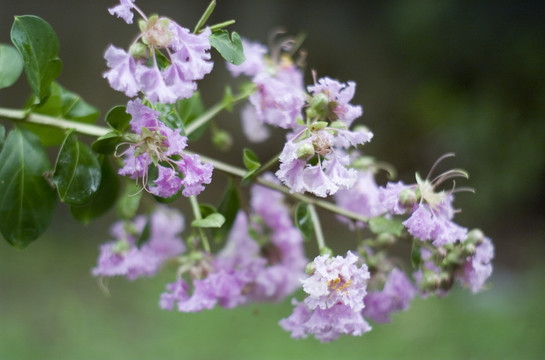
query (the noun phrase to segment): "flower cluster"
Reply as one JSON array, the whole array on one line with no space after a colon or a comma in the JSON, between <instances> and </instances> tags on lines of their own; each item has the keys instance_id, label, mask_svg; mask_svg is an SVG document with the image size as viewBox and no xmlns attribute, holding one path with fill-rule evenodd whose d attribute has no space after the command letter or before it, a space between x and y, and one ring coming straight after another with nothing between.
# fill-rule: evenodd
<instances>
[{"instance_id":1,"label":"flower cluster","mask_svg":"<svg viewBox=\"0 0 545 360\"><path fill-rule=\"evenodd\" d=\"M156 196L167 198L177 194L183 186L182 194L185 196L198 195L204 188L203 184L210 184L213 168L212 164L200 162L199 155L182 153L187 145L187 137L181 135L179 130L172 130L159 120L159 113L142 104L141 100L137 99L128 103L126 112L132 116L130 123L133 132L132 141L128 143L128 148L121 154L124 158L124 166L119 170L119 174L142 179L142 186ZM150 179L150 169L155 169L157 173L156 179ZM149 185L149 181L153 181L153 186Z\"/></svg>"},{"instance_id":2,"label":"flower cluster","mask_svg":"<svg viewBox=\"0 0 545 360\"><path fill-rule=\"evenodd\" d=\"M403 223L412 236L423 241L431 240L434 246L438 247L464 240L467 235L467 229L458 225L452 221L455 212L452 203L454 198L453 191L448 192L435 190L437 186L446 180L455 177L467 177L467 173L459 169L454 169L441 174L431 181L427 179L424 180L416 173L416 184L406 185L401 182L395 183L388 183L386 187L380 189L379 199L392 214L399 214L410 213L410 217ZM447 154L439 159L434 166L447 156L454 156L451 154Z\"/></svg>"},{"instance_id":3,"label":"flower cluster","mask_svg":"<svg viewBox=\"0 0 545 360\"><path fill-rule=\"evenodd\" d=\"M188 139L182 129L167 126L162 109L180 99L191 97L196 89L196 81L212 70L210 58L210 28L193 34L170 19L156 16L146 17L132 0L122 0L109 12L132 24L134 12L140 14L140 34L127 52L110 45L105 55L109 69L104 75L114 89L133 97L142 92L143 97L127 102L126 111L130 116L131 134L115 134L124 139L114 153L124 161L118 173L140 181L144 189L157 197L173 199L179 192L190 198L195 220L185 245L178 235L183 229L183 216L161 205L149 216L140 216L114 224L112 234L115 240L101 246L98 264L92 271L95 276L124 276L131 280L144 276L154 276L166 261L171 260L177 267L176 276L160 296L159 306L168 311L197 312L217 306L231 308L252 302L281 301L301 287L306 296L302 301L292 299L293 312L278 323L295 338L305 338L311 335L323 342L331 341L344 334L357 336L371 330L368 320L377 323L390 322L395 313L406 310L415 296L445 295L456 281L476 292L483 289L492 272L493 244L480 230L469 230L454 222L454 194L467 188L438 189L447 180L469 176L461 168L447 171L431 179L429 174L424 180L417 172L415 183L392 182L380 187L374 179L378 169L389 170L354 148L371 141L374 133L353 123L364 113L361 106L352 104L356 86L354 81L343 83L328 77L318 79L313 72L315 84L305 87L303 70L292 56L296 49L291 39L277 42L271 48L233 36L227 40L229 52L243 44L246 61L239 65L227 64L231 74L249 76L252 84L238 97L226 95L220 104L196 122L204 126L219 110L227 108L247 96L249 101L241 112L243 130L252 142L264 141L270 134L267 126L279 127L288 131L279 158L246 172L218 161L216 167L227 173L256 183L249 188L249 198L239 196L235 185L218 207L198 203L196 197L211 180L213 166L186 150ZM357 251L336 256L326 245L315 205L332 211L357 234ZM402 239L411 243L411 270L407 270L388 254L393 244ZM320 254L310 264L305 256L302 240L314 232ZM208 227L225 226L211 235L225 234L225 242L208 243ZM282 192L305 203L295 209L295 220ZM212 26L214 48L225 32L217 31L226 23ZM332 194L336 204L299 194L305 191L322 198ZM263 172L278 162L278 168L274 174ZM197 28L205 24L211 10L205 13ZM441 160L453 154L447 154L434 163L430 175Z\"/></svg>"},{"instance_id":4,"label":"flower cluster","mask_svg":"<svg viewBox=\"0 0 545 360\"><path fill-rule=\"evenodd\" d=\"M228 309L252 301L280 301L299 287L298 277L302 276L306 261L303 253L302 238L299 232L294 226L288 211L283 202L283 196L269 189L258 186L253 186L251 205L254 214L249 219L244 212L239 212L224 248L215 256L203 256L193 268L200 271L191 273L193 292L189 295L190 287L184 278L180 277L173 283L167 285L167 291L161 295L160 307L171 311L175 305L180 312L193 312L212 308L217 304Z\"/></svg>"},{"instance_id":5,"label":"flower cluster","mask_svg":"<svg viewBox=\"0 0 545 360\"><path fill-rule=\"evenodd\" d=\"M144 18L139 24L141 32L128 51L110 45L104 54L109 70L104 73L104 77L108 80L112 88L125 94L131 98L142 92L150 102L173 103L179 99L190 98L197 88L196 80L202 79L205 75L211 72L213 65L208 51L211 47L209 37L211 33L210 29L206 29L198 34L193 34L186 28L167 18L155 16L148 18L138 9L132 0L122 0L120 4L110 9L111 14L120 17L130 24L133 18L132 10L136 10Z\"/></svg>"},{"instance_id":6,"label":"flower cluster","mask_svg":"<svg viewBox=\"0 0 545 360\"><path fill-rule=\"evenodd\" d=\"M163 207L158 207L154 213L148 218L142 215L135 218L131 221L119 221L112 226L111 234L116 240L101 245L97 266L91 271L94 276L108 277L115 276L124 276L131 280L144 276L153 276L166 261L179 255L185 251L185 246L179 235L184 229L184 217L176 210Z\"/></svg>"}]
</instances>

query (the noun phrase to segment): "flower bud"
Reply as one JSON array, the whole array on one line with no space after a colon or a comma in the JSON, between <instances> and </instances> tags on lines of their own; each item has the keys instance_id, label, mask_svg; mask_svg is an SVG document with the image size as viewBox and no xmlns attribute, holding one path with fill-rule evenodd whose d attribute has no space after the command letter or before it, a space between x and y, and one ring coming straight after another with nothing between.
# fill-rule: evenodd
<instances>
[{"instance_id":1,"label":"flower bud","mask_svg":"<svg viewBox=\"0 0 545 360\"><path fill-rule=\"evenodd\" d=\"M313 119L317 118L322 119L327 119L329 114L329 99L326 94L321 92L311 97L308 101L309 106L306 111L307 117Z\"/></svg>"},{"instance_id":2,"label":"flower bud","mask_svg":"<svg viewBox=\"0 0 545 360\"><path fill-rule=\"evenodd\" d=\"M380 246L387 247L392 245L396 242L396 238L394 235L386 233L382 233L378 235L376 239L376 243Z\"/></svg>"},{"instance_id":3,"label":"flower bud","mask_svg":"<svg viewBox=\"0 0 545 360\"><path fill-rule=\"evenodd\" d=\"M375 162L373 157L367 156L362 156L357 158L351 163L351 167L357 169L362 170L366 170L375 165Z\"/></svg>"},{"instance_id":4,"label":"flower bud","mask_svg":"<svg viewBox=\"0 0 545 360\"><path fill-rule=\"evenodd\" d=\"M472 229L468 234L467 239L466 241L474 244L477 245L481 244L484 240L484 233L479 229Z\"/></svg>"},{"instance_id":5,"label":"flower bud","mask_svg":"<svg viewBox=\"0 0 545 360\"><path fill-rule=\"evenodd\" d=\"M309 157L314 155L315 151L314 146L310 143L302 143L304 144L300 145L297 151L297 155L299 159L305 159Z\"/></svg>"},{"instance_id":6,"label":"flower bud","mask_svg":"<svg viewBox=\"0 0 545 360\"><path fill-rule=\"evenodd\" d=\"M313 262L311 262L307 264L305 271L307 275L312 276L314 273L316 269L315 263Z\"/></svg>"},{"instance_id":7,"label":"flower bud","mask_svg":"<svg viewBox=\"0 0 545 360\"><path fill-rule=\"evenodd\" d=\"M414 190L410 189L404 189L399 195L399 202L405 207L409 208L413 206L417 203L418 199L418 198Z\"/></svg>"},{"instance_id":8,"label":"flower bud","mask_svg":"<svg viewBox=\"0 0 545 360\"><path fill-rule=\"evenodd\" d=\"M230 149L233 143L233 140L231 136L227 131L223 130L217 130L213 132L212 137L212 141L215 147L220 150L222 151L226 151Z\"/></svg>"}]
</instances>

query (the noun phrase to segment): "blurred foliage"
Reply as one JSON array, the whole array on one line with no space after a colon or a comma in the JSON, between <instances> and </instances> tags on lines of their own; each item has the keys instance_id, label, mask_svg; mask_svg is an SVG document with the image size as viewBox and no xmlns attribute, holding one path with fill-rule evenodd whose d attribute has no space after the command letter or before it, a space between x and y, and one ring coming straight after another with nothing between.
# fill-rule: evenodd
<instances>
[{"instance_id":1,"label":"blurred foliage","mask_svg":"<svg viewBox=\"0 0 545 360\"><path fill-rule=\"evenodd\" d=\"M443 1L421 0L412 2L396 1L386 15L393 31L393 39L400 62L404 62L414 85L405 100L408 111L406 115L412 134L426 141L429 150L421 153L437 156L444 152L453 151L463 160L457 162L477 176L469 183L479 191L477 195L468 200L465 206L471 214L479 214L479 221L488 216L504 215L522 207L534 211L533 206L539 205L541 214L543 209L545 170L545 57L545 4L540 1Z\"/></svg>"}]
</instances>

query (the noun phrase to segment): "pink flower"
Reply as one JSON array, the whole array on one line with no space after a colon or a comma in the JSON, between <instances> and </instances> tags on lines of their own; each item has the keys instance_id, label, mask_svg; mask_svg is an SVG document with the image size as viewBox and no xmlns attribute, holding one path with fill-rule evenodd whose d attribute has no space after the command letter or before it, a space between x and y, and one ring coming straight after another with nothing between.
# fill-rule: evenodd
<instances>
[{"instance_id":1,"label":"pink flower","mask_svg":"<svg viewBox=\"0 0 545 360\"><path fill-rule=\"evenodd\" d=\"M494 257L494 247L490 239L484 236L484 240L480 244L476 246L474 255L468 257L466 261L462 266L461 270L458 275L458 278L462 284L467 285L474 294L482 290L485 283L492 273L493 267L491 262Z\"/></svg>"},{"instance_id":2,"label":"pink flower","mask_svg":"<svg viewBox=\"0 0 545 360\"><path fill-rule=\"evenodd\" d=\"M112 228L112 234L117 240L103 244L100 248L100 253L97 266L92 271L93 276L126 276L130 281L142 276L151 276L155 275L164 262L185 252L185 246L178 235L183 229L184 218L178 211L164 207L158 207L152 214L150 218L150 232L149 239L140 247L137 243L146 225L146 216L137 216L133 222L116 222Z\"/></svg>"},{"instance_id":3,"label":"pink flower","mask_svg":"<svg viewBox=\"0 0 545 360\"><path fill-rule=\"evenodd\" d=\"M179 130L171 130L159 120L159 112L153 110L144 105L137 99L128 103L127 111L132 117L130 124L138 139L130 143L128 148L122 153L125 165L119 170L119 174L142 179L142 186L151 193L160 197L167 198L177 194L184 187L182 194L185 196L198 195L204 188L203 184L210 184L213 168L212 164L201 162L198 155L188 154L181 152L187 147L187 137L181 135ZM152 182L156 185L150 187L148 182L149 170L153 165L157 170L157 176Z\"/></svg>"},{"instance_id":4,"label":"pink flower","mask_svg":"<svg viewBox=\"0 0 545 360\"><path fill-rule=\"evenodd\" d=\"M118 5L108 9L109 13L123 19L127 24L132 24L133 20L133 15L132 10L135 6L134 5L134 0L120 0L120 4L118 4Z\"/></svg>"},{"instance_id":5,"label":"pink flower","mask_svg":"<svg viewBox=\"0 0 545 360\"><path fill-rule=\"evenodd\" d=\"M404 272L395 267L389 274L383 289L380 291L369 292L364 299L365 307L362 312L364 316L378 323L383 323L390 322L390 314L403 310L406 310L409 306L410 301L414 298L416 291L413 285Z\"/></svg>"}]
</instances>

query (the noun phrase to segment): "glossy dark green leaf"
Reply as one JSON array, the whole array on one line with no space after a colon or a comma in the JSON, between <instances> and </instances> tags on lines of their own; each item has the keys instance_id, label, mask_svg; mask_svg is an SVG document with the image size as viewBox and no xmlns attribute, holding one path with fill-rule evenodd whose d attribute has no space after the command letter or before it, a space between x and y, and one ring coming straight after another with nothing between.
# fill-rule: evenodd
<instances>
[{"instance_id":1,"label":"glossy dark green leaf","mask_svg":"<svg viewBox=\"0 0 545 360\"><path fill-rule=\"evenodd\" d=\"M112 131L100 137L91 144L91 148L94 152L107 155L112 154L116 151L117 146L123 141L123 137L116 131Z\"/></svg>"},{"instance_id":2,"label":"glossy dark green leaf","mask_svg":"<svg viewBox=\"0 0 545 360\"><path fill-rule=\"evenodd\" d=\"M25 15L27 16L16 16L11 31L11 40L22 56L26 75L30 86L34 94L40 102L49 94L51 82L58 77L62 69L62 63L58 57L59 47L57 36L51 26L42 19L36 16Z\"/></svg>"},{"instance_id":3,"label":"glossy dark green leaf","mask_svg":"<svg viewBox=\"0 0 545 360\"><path fill-rule=\"evenodd\" d=\"M21 249L26 247L46 230L52 219L57 202L55 191L43 175L51 168L46 154L38 138L27 130L17 127L10 132L0 155L0 212L0 231L6 240L15 247Z\"/></svg>"},{"instance_id":4,"label":"glossy dark green leaf","mask_svg":"<svg viewBox=\"0 0 545 360\"><path fill-rule=\"evenodd\" d=\"M130 126L131 115L126 112L126 106L120 105L112 108L107 114L105 120L112 128L122 133Z\"/></svg>"},{"instance_id":5,"label":"glossy dark green leaf","mask_svg":"<svg viewBox=\"0 0 545 360\"><path fill-rule=\"evenodd\" d=\"M230 178L229 181L218 206L218 212L222 214L225 218L225 222L221 228L212 230L212 235L215 241L220 241L225 238L230 231L232 227L237 215L240 208L240 201L237 189L233 181Z\"/></svg>"},{"instance_id":6,"label":"glossy dark green leaf","mask_svg":"<svg viewBox=\"0 0 545 360\"><path fill-rule=\"evenodd\" d=\"M108 157L103 156L99 156L98 160L101 164L101 181L97 190L86 204L80 206L74 205L70 206L70 210L75 219L85 224L86 224L93 219L105 214L110 209L111 209L117 200L119 193L119 178Z\"/></svg>"},{"instance_id":7,"label":"glossy dark green leaf","mask_svg":"<svg viewBox=\"0 0 545 360\"><path fill-rule=\"evenodd\" d=\"M224 223L225 222L225 218L221 214L217 213L214 213L209 215L202 219L196 220L198 219L194 220L191 224L193 227L208 228L217 228L221 227Z\"/></svg>"},{"instance_id":8,"label":"glossy dark green leaf","mask_svg":"<svg viewBox=\"0 0 545 360\"><path fill-rule=\"evenodd\" d=\"M54 117L62 118L78 122L90 124L94 123L99 116L99 111L94 107L85 102L80 96L66 89L56 82L52 82L50 88L50 95L44 102L38 105L34 105L37 100L34 95L30 100L27 106L32 107L33 112ZM61 144L65 137L64 130L54 127L27 123L25 127L40 136L43 144L47 146Z\"/></svg>"},{"instance_id":9,"label":"glossy dark green leaf","mask_svg":"<svg viewBox=\"0 0 545 360\"><path fill-rule=\"evenodd\" d=\"M244 53L242 42L240 37L237 33L233 31L230 39L229 32L225 30L219 30L213 32L210 36L210 42L211 46L215 48L222 56L226 60L231 63L235 65L239 65L243 63L246 59Z\"/></svg>"},{"instance_id":10,"label":"glossy dark green leaf","mask_svg":"<svg viewBox=\"0 0 545 360\"><path fill-rule=\"evenodd\" d=\"M96 156L88 146L78 140L74 130L71 130L67 135L60 149L57 160L53 177L53 181L57 188L60 199L67 204L78 205L85 204L97 190L101 181L101 170L99 162Z\"/></svg>"},{"instance_id":11,"label":"glossy dark green leaf","mask_svg":"<svg viewBox=\"0 0 545 360\"><path fill-rule=\"evenodd\" d=\"M8 87L15 83L21 74L23 67L23 61L18 51L13 46L5 44L0 44L0 89Z\"/></svg>"},{"instance_id":12,"label":"glossy dark green leaf","mask_svg":"<svg viewBox=\"0 0 545 360\"><path fill-rule=\"evenodd\" d=\"M199 92L197 90L190 99L183 99L176 102L177 113L182 120L184 129L196 120L200 116L205 112L205 108L201 97ZM205 131L207 127L207 124L201 126L194 131L188 136L189 140L197 140Z\"/></svg>"},{"instance_id":13,"label":"glossy dark green leaf","mask_svg":"<svg viewBox=\"0 0 545 360\"><path fill-rule=\"evenodd\" d=\"M300 231L302 235L305 240L309 240L312 236L314 230L314 226L312 220L311 214L307 203L302 202L297 205L295 212L294 221L296 226Z\"/></svg>"},{"instance_id":14,"label":"glossy dark green leaf","mask_svg":"<svg viewBox=\"0 0 545 360\"><path fill-rule=\"evenodd\" d=\"M125 184L125 187L118 202L117 207L117 212L119 216L123 219L131 220L135 216L140 204L140 201L142 197L143 191L139 185L134 182L134 180L128 179Z\"/></svg>"},{"instance_id":15,"label":"glossy dark green leaf","mask_svg":"<svg viewBox=\"0 0 545 360\"><path fill-rule=\"evenodd\" d=\"M371 231L376 234L386 233L391 234L398 236L401 236L404 227L401 220L397 219L389 219L382 217L376 217L369 219L369 226Z\"/></svg>"}]
</instances>

